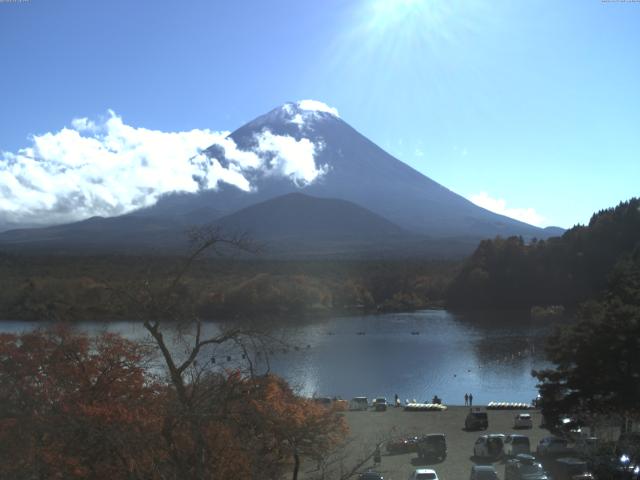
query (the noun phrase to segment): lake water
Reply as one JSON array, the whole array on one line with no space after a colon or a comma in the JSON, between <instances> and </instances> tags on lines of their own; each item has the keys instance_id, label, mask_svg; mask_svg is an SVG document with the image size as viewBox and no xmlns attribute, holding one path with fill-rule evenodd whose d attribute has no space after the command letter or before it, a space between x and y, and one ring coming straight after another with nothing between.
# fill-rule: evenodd
<instances>
[{"instance_id":1,"label":"lake water","mask_svg":"<svg viewBox=\"0 0 640 480\"><path fill-rule=\"evenodd\" d=\"M269 366L271 371L284 377L304 395L353 397L358 396L385 396L391 400L396 393L403 399L429 400L436 394L449 404L463 404L464 393L469 392L474 395L474 404L485 404L491 401L530 402L536 395L536 381L531 375L531 370L546 367L543 351L545 337L553 330L548 322L532 321L526 316L510 313L454 314L441 309L408 313L350 316L308 321L301 325L279 326L273 334L286 340L288 346L269 347ZM133 322L85 322L76 325L79 330L91 333L107 330L121 333L129 338L146 339L146 333L140 324ZM213 355L216 367L231 365L240 360L238 352L206 351L203 360L208 362ZM34 323L5 321L0 323L0 331L17 332L36 328ZM176 343L173 348L180 351L180 344ZM216 329L216 324L209 324L209 328ZM264 360L259 368L266 368Z\"/></svg>"}]
</instances>

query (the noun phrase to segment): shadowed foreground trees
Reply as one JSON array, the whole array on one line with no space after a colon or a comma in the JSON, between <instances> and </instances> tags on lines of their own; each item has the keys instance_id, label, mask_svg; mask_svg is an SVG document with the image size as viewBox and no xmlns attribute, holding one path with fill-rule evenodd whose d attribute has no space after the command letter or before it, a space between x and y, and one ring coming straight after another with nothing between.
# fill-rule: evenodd
<instances>
[{"instance_id":1,"label":"shadowed foreground trees","mask_svg":"<svg viewBox=\"0 0 640 480\"><path fill-rule=\"evenodd\" d=\"M205 375L200 379L198 393L192 397L192 408L185 412L172 385L149 374L146 363L150 352L147 348L112 334L88 337L60 329L0 337L0 478L23 479L146 479L281 478L284 472L292 470L299 457L320 458L344 438L346 429L342 419L323 407L295 395L284 381L272 375L246 376L236 371ZM192 456L197 452L207 460L198 464ZM197 422L185 421L185 414L191 414Z\"/></svg>"},{"instance_id":2,"label":"shadowed foreground trees","mask_svg":"<svg viewBox=\"0 0 640 480\"><path fill-rule=\"evenodd\" d=\"M636 249L633 253L620 261L610 277L609 289L601 301L584 304L579 315L580 319L578 323L560 332L549 340L547 351L549 359L555 367L534 373L540 381L539 388L543 398L542 407L543 413L549 421L554 422L560 414L576 415L588 421L600 417L620 415L623 430L627 419L640 418L640 336L640 247Z\"/></svg>"}]
</instances>

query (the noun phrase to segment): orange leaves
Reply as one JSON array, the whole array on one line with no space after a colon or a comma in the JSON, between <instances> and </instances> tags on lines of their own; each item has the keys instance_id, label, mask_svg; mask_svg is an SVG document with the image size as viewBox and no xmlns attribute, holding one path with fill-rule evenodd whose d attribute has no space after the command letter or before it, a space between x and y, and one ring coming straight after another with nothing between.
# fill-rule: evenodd
<instances>
[{"instance_id":1,"label":"orange leaves","mask_svg":"<svg viewBox=\"0 0 640 480\"><path fill-rule=\"evenodd\" d=\"M4 334L0 339L0 478L35 475L51 478L89 478L114 480L127 477L114 475L131 458L147 456L145 451L155 443L145 438L160 430L162 422L161 410L155 404L159 387L150 383L141 364L145 352L136 344L109 333L93 338L73 333L61 326L50 331L37 331L17 336Z\"/></svg>"},{"instance_id":2,"label":"orange leaves","mask_svg":"<svg viewBox=\"0 0 640 480\"><path fill-rule=\"evenodd\" d=\"M146 373L145 364L148 352L138 344L111 334L90 337L74 334L63 327L50 331L40 331L19 335L0 335L0 478L30 478L114 480L177 478L279 478L284 469L290 468L294 455L319 456L343 440L346 430L343 420L333 412L296 395L285 381L275 376L247 377L237 371L203 376L185 386L186 397L180 398L174 385L161 384Z\"/></svg>"}]
</instances>

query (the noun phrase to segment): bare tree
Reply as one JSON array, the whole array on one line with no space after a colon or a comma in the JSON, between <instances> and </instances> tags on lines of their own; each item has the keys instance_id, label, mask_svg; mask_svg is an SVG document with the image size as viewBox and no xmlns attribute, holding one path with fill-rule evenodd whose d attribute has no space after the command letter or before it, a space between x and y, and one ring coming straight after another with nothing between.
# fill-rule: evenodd
<instances>
[{"instance_id":1,"label":"bare tree","mask_svg":"<svg viewBox=\"0 0 640 480\"><path fill-rule=\"evenodd\" d=\"M191 478L202 479L206 477L207 454L201 420L202 415L206 414L206 404L213 398L220 400L220 395L215 382L203 382L212 369L199 359L207 347L230 345L241 349L251 371L253 367L246 344L258 341L258 332L232 325L206 332L202 320L198 315L196 302L187 283L187 275L196 263L211 253L219 254L225 251L257 252L258 248L245 234L227 235L220 228L207 226L193 229L189 232L191 249L172 275L164 279L147 278L126 288L111 289L116 299L129 312L135 315L149 333L159 351L172 388L175 393L174 410L166 416L163 434L172 454L172 458L182 475L189 473ZM193 441L193 450L187 455L179 448L175 434L184 424L188 425ZM177 334L186 350L181 358L173 349L171 343Z\"/></svg>"},{"instance_id":2,"label":"bare tree","mask_svg":"<svg viewBox=\"0 0 640 480\"><path fill-rule=\"evenodd\" d=\"M162 433L169 451L173 470L181 478L199 480L209 479L223 460L217 458L225 447L224 439L216 439L222 430L231 426L234 432L242 432L245 450L260 458L260 471L242 474L265 478L276 478L292 459L295 479L301 456L319 456L342 438L347 431L343 421L309 401L299 399L285 382L273 377L256 375L255 367L258 351L268 367L268 352L279 339L246 324L205 324L198 315L197 304L189 284L188 273L209 252L221 254L231 251L256 252L259 248L244 235L227 235L219 229L207 227L191 231L192 248L189 254L169 278L144 280L126 289L114 289L113 293L129 312L133 313L149 333L159 351L171 388L172 402L166 413ZM218 350L242 359L234 365L235 373L229 378L229 372L212 363L211 355ZM176 353L173 343L178 340L183 347L183 354Z\"/></svg>"}]
</instances>

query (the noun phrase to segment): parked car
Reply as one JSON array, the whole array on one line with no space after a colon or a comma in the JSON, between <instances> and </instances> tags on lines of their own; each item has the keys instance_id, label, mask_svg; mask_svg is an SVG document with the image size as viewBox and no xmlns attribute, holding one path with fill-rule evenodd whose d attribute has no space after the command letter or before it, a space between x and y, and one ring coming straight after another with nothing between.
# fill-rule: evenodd
<instances>
[{"instance_id":1,"label":"parked car","mask_svg":"<svg viewBox=\"0 0 640 480\"><path fill-rule=\"evenodd\" d=\"M349 409L351 410L362 411L366 411L368 408L368 398L366 397L354 397L350 402Z\"/></svg>"},{"instance_id":2,"label":"parked car","mask_svg":"<svg viewBox=\"0 0 640 480\"><path fill-rule=\"evenodd\" d=\"M447 454L446 438L444 434L428 434L418 439L417 446L418 457L422 459L429 459L433 458L441 461L445 459Z\"/></svg>"},{"instance_id":3,"label":"parked car","mask_svg":"<svg viewBox=\"0 0 640 480\"><path fill-rule=\"evenodd\" d=\"M465 429L470 430L480 430L478 429L486 430L488 427L488 418L487 413L477 410L471 410L467 415L465 419Z\"/></svg>"},{"instance_id":4,"label":"parked car","mask_svg":"<svg viewBox=\"0 0 640 480\"><path fill-rule=\"evenodd\" d=\"M498 480L497 473L495 469L492 465L475 465L471 467L470 480Z\"/></svg>"},{"instance_id":5,"label":"parked car","mask_svg":"<svg viewBox=\"0 0 640 480\"><path fill-rule=\"evenodd\" d=\"M533 423L531 414L526 413L516 414L514 421L514 428L518 429L521 428L525 429L533 427Z\"/></svg>"},{"instance_id":6,"label":"parked car","mask_svg":"<svg viewBox=\"0 0 640 480\"><path fill-rule=\"evenodd\" d=\"M505 464L504 480L550 480L549 476L540 463L536 461L532 455L519 454L515 458L508 460Z\"/></svg>"},{"instance_id":7,"label":"parked car","mask_svg":"<svg viewBox=\"0 0 640 480\"><path fill-rule=\"evenodd\" d=\"M589 437L581 437L576 440L575 444L575 448L576 452L580 455L587 455L587 456L595 454L601 446L598 438L593 436Z\"/></svg>"},{"instance_id":8,"label":"parked car","mask_svg":"<svg viewBox=\"0 0 640 480\"><path fill-rule=\"evenodd\" d=\"M626 432L621 434L616 444L615 452L618 457L625 455L630 458L631 463L632 462L640 463L640 432Z\"/></svg>"},{"instance_id":9,"label":"parked car","mask_svg":"<svg viewBox=\"0 0 640 480\"><path fill-rule=\"evenodd\" d=\"M333 409L336 411L345 411L349 409L349 403L347 400L341 399L339 397L339 399L333 401Z\"/></svg>"},{"instance_id":10,"label":"parked car","mask_svg":"<svg viewBox=\"0 0 640 480\"><path fill-rule=\"evenodd\" d=\"M374 408L375 411L386 411L387 409L388 403L385 397L378 397L373 400L372 404Z\"/></svg>"},{"instance_id":11,"label":"parked car","mask_svg":"<svg viewBox=\"0 0 640 480\"><path fill-rule=\"evenodd\" d=\"M596 455L590 456L588 464L590 470L596 478L623 480L640 480L640 465L632 461L629 456L624 454L620 456L602 455Z\"/></svg>"},{"instance_id":12,"label":"parked car","mask_svg":"<svg viewBox=\"0 0 640 480\"><path fill-rule=\"evenodd\" d=\"M361 480L384 480L384 477L379 473L375 471L371 470L368 471L359 475L358 479Z\"/></svg>"},{"instance_id":13,"label":"parked car","mask_svg":"<svg viewBox=\"0 0 640 480\"><path fill-rule=\"evenodd\" d=\"M401 454L413 452L416 452L419 439L417 436L410 436L392 440L386 443L386 449L388 453L393 454Z\"/></svg>"},{"instance_id":14,"label":"parked car","mask_svg":"<svg viewBox=\"0 0 640 480\"><path fill-rule=\"evenodd\" d=\"M438 480L437 472L433 469L421 468L417 469L410 475L408 480Z\"/></svg>"},{"instance_id":15,"label":"parked car","mask_svg":"<svg viewBox=\"0 0 640 480\"><path fill-rule=\"evenodd\" d=\"M583 427L580 421L574 418L570 417L562 417L556 427L560 434L565 437L569 439L574 440L578 438L583 435Z\"/></svg>"},{"instance_id":16,"label":"parked car","mask_svg":"<svg viewBox=\"0 0 640 480\"><path fill-rule=\"evenodd\" d=\"M624 449L640 449L640 432L626 432L621 434L617 442L618 447Z\"/></svg>"},{"instance_id":17,"label":"parked car","mask_svg":"<svg viewBox=\"0 0 640 480\"><path fill-rule=\"evenodd\" d=\"M484 458L499 458L503 453L503 446L505 438L505 434L489 434L480 436L476 441L474 445L474 456Z\"/></svg>"},{"instance_id":18,"label":"parked car","mask_svg":"<svg viewBox=\"0 0 640 480\"><path fill-rule=\"evenodd\" d=\"M520 454L530 454L530 441L528 436L522 435L510 434L505 437L503 448L504 454L508 456L514 456Z\"/></svg>"},{"instance_id":19,"label":"parked car","mask_svg":"<svg viewBox=\"0 0 640 480\"><path fill-rule=\"evenodd\" d=\"M622 454L618 460L619 466L618 471L622 472L625 479L634 480L640 479L640 466L638 463L637 458L631 457L626 454Z\"/></svg>"},{"instance_id":20,"label":"parked car","mask_svg":"<svg viewBox=\"0 0 640 480\"><path fill-rule=\"evenodd\" d=\"M332 399L328 397L317 397L312 400L317 404L323 406L327 408L331 408L332 406Z\"/></svg>"},{"instance_id":21,"label":"parked car","mask_svg":"<svg viewBox=\"0 0 640 480\"><path fill-rule=\"evenodd\" d=\"M578 458L568 457L556 459L551 465L551 469L554 480L586 480L592 478L593 476L589 470L587 462Z\"/></svg>"},{"instance_id":22,"label":"parked car","mask_svg":"<svg viewBox=\"0 0 640 480\"><path fill-rule=\"evenodd\" d=\"M536 454L540 456L551 455L561 455L569 453L573 450L569 449L567 440L558 437L550 436L542 438L537 446Z\"/></svg>"}]
</instances>

